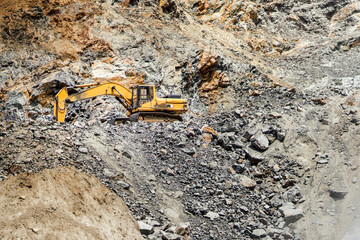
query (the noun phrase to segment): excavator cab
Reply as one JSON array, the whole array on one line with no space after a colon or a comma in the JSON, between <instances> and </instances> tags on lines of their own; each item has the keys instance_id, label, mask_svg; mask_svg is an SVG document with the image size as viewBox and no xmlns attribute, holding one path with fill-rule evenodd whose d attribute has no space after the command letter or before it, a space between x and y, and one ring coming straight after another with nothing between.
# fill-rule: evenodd
<instances>
[{"instance_id":1,"label":"excavator cab","mask_svg":"<svg viewBox=\"0 0 360 240\"><path fill-rule=\"evenodd\" d=\"M137 109L147 102L151 102L153 100L154 96L154 87L152 86L146 86L138 85L132 88L132 107L133 109Z\"/></svg>"}]
</instances>

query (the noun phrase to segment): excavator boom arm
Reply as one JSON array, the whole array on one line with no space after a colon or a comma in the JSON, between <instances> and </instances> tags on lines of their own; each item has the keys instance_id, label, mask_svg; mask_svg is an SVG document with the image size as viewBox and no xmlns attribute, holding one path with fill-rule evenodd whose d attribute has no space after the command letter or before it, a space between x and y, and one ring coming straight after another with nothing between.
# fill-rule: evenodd
<instances>
[{"instance_id":1,"label":"excavator boom arm","mask_svg":"<svg viewBox=\"0 0 360 240\"><path fill-rule=\"evenodd\" d=\"M66 106L67 102L73 102L86 99L104 95L112 95L120 99L120 103L129 111L131 112L132 108L131 107L132 94L130 90L120 84L114 83L105 83L88 89L84 91L79 93L73 94L69 96L66 88L64 88L55 96L54 111L54 118L59 122L65 121L66 110Z\"/></svg>"}]
</instances>

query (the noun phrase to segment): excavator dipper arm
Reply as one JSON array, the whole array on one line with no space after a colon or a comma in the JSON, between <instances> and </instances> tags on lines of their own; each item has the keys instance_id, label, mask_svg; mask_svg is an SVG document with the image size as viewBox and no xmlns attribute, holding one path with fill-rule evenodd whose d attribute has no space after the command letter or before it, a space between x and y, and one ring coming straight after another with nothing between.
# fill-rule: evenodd
<instances>
[{"instance_id":1,"label":"excavator dipper arm","mask_svg":"<svg viewBox=\"0 0 360 240\"><path fill-rule=\"evenodd\" d=\"M55 96L54 111L53 115L55 119L59 122L64 122L66 114L66 107L67 103L86 99L104 95L112 95L119 98L123 106L130 112L132 110L131 106L132 94L130 90L120 84L110 82L110 83L101 84L83 91L79 93L73 94L69 96L66 88L64 88Z\"/></svg>"}]
</instances>

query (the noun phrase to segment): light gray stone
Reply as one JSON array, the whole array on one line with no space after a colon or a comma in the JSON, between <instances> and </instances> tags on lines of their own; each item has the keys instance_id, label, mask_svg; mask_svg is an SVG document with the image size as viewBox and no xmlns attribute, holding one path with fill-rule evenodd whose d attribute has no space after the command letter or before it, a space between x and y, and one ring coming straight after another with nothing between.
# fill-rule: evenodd
<instances>
[{"instance_id":1,"label":"light gray stone","mask_svg":"<svg viewBox=\"0 0 360 240\"><path fill-rule=\"evenodd\" d=\"M78 149L80 153L84 153L84 154L88 153L88 149L85 147L79 147L79 149Z\"/></svg>"},{"instance_id":2,"label":"light gray stone","mask_svg":"<svg viewBox=\"0 0 360 240\"><path fill-rule=\"evenodd\" d=\"M206 217L210 219L210 220L214 220L220 217L220 215L218 213L209 211L205 216Z\"/></svg>"},{"instance_id":3,"label":"light gray stone","mask_svg":"<svg viewBox=\"0 0 360 240\"><path fill-rule=\"evenodd\" d=\"M256 182L248 177L244 175L239 175L239 177L237 179L241 185L247 188L254 188L256 186Z\"/></svg>"},{"instance_id":4,"label":"light gray stone","mask_svg":"<svg viewBox=\"0 0 360 240\"><path fill-rule=\"evenodd\" d=\"M304 215L303 210L299 208L296 208L294 204L288 202L282 205L284 206L280 207L280 210L284 216L284 219L287 225L288 224L293 223L297 221L303 217Z\"/></svg>"},{"instance_id":5,"label":"light gray stone","mask_svg":"<svg viewBox=\"0 0 360 240\"><path fill-rule=\"evenodd\" d=\"M151 235L149 234L153 233L153 228L152 226L141 221L138 221L138 224L140 229L140 233L144 235Z\"/></svg>"},{"instance_id":6,"label":"light gray stone","mask_svg":"<svg viewBox=\"0 0 360 240\"><path fill-rule=\"evenodd\" d=\"M262 133L255 135L253 139L251 141L251 146L258 150L263 151L267 150L269 147L269 141L267 137L263 134Z\"/></svg>"},{"instance_id":7,"label":"light gray stone","mask_svg":"<svg viewBox=\"0 0 360 240\"><path fill-rule=\"evenodd\" d=\"M251 236L254 238L262 238L266 236L267 234L265 230L263 229L256 229L252 231Z\"/></svg>"}]
</instances>

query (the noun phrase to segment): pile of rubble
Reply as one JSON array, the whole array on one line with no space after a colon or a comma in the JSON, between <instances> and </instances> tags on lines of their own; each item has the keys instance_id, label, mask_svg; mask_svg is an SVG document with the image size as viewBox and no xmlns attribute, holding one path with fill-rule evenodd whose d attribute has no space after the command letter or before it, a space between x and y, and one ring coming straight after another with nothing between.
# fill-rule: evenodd
<instances>
[{"instance_id":1,"label":"pile of rubble","mask_svg":"<svg viewBox=\"0 0 360 240\"><path fill-rule=\"evenodd\" d=\"M303 211L296 205L304 201L300 190L297 186L306 170L302 165L287 158L283 151L278 153L275 149L286 142L288 129L283 127L279 121L282 117L281 110L289 101L293 102L294 93L279 86L270 91L264 92L262 102L256 99L260 93L246 96L253 106L249 108L223 112L204 118L189 117L186 122L162 123L151 123L141 122L112 125L110 119L104 123L85 112L79 115L73 123L60 124L43 118L24 120L19 128L14 124L2 125L0 155L2 168L0 173L2 178L25 171L35 172L58 166L72 166L95 175L108 187L122 197L138 221L142 234L149 239L181 239L189 236L193 239L226 239L244 237L282 239L295 238L296 234L288 227L303 216ZM279 99L278 113L275 108L258 110L267 97ZM298 111L295 107L287 111ZM261 87L254 91L262 92Z\"/></svg>"}]
</instances>

